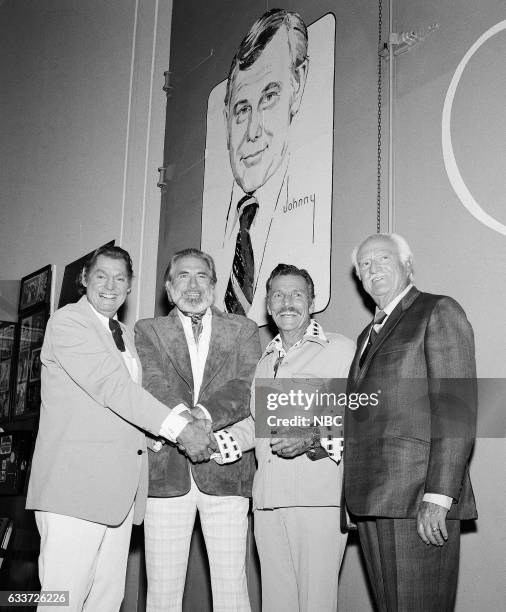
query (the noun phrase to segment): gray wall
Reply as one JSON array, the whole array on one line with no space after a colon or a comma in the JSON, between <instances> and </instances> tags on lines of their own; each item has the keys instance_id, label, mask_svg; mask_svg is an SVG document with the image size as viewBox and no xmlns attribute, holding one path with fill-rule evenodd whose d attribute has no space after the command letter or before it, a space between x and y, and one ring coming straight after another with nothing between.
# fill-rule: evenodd
<instances>
[{"instance_id":1,"label":"gray wall","mask_svg":"<svg viewBox=\"0 0 506 612\"><path fill-rule=\"evenodd\" d=\"M128 322L153 313L158 225L160 206L157 168L162 160L165 95L162 90L164 70L168 69L169 59L172 0L56 0L7 0L0 3L0 113L2 124L0 143L0 261L0 280L16 280L49 263L56 264L56 304L65 265L111 239L131 252L137 281L129 299Z\"/></svg>"}]
</instances>

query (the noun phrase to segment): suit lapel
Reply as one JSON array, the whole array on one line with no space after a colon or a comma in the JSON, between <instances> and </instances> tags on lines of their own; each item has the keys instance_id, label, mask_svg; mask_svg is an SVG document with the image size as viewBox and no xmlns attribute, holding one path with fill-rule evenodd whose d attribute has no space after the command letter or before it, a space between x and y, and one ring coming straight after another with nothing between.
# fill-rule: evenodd
<instances>
[{"instance_id":1,"label":"suit lapel","mask_svg":"<svg viewBox=\"0 0 506 612\"><path fill-rule=\"evenodd\" d=\"M411 290L403 298L388 317L376 340L370 349L362 368L359 368L360 350L369 331L370 325L362 332L357 342L357 351L352 366L353 378L355 385L364 377L376 353L391 334L409 308L421 293L413 286Z\"/></svg>"},{"instance_id":2,"label":"suit lapel","mask_svg":"<svg viewBox=\"0 0 506 612\"><path fill-rule=\"evenodd\" d=\"M209 350L204 371L200 393L200 397L202 394L228 358L230 353L235 347L234 343L237 336L237 331L239 324L236 320L226 317L216 308L212 306L212 326Z\"/></svg>"},{"instance_id":3,"label":"suit lapel","mask_svg":"<svg viewBox=\"0 0 506 612\"><path fill-rule=\"evenodd\" d=\"M183 380L193 389L194 385L190 357L186 340L182 324L177 313L177 309L175 306L167 317L154 319L154 328L159 337L167 355L171 361L176 371Z\"/></svg>"},{"instance_id":4,"label":"suit lapel","mask_svg":"<svg viewBox=\"0 0 506 612\"><path fill-rule=\"evenodd\" d=\"M370 325L368 325L360 334L357 340L356 346L357 346L356 352L354 358L350 367L350 373L349 380L355 383L359 377L360 371L359 363L361 354L361 350L370 329Z\"/></svg>"}]
</instances>

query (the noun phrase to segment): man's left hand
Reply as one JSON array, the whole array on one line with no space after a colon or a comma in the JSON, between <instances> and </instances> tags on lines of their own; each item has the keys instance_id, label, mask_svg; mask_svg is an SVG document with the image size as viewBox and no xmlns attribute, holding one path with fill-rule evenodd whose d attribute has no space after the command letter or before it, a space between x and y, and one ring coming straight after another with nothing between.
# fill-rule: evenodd
<instances>
[{"instance_id":1,"label":"man's left hand","mask_svg":"<svg viewBox=\"0 0 506 612\"><path fill-rule=\"evenodd\" d=\"M419 508L417 516L417 531L420 538L427 544L431 544L435 546L443 546L448 537L446 526L446 517L448 510L442 506L438 504L430 502L422 501Z\"/></svg>"},{"instance_id":2,"label":"man's left hand","mask_svg":"<svg viewBox=\"0 0 506 612\"><path fill-rule=\"evenodd\" d=\"M285 435L287 437L279 437L271 438L270 444L272 452L283 458L292 458L306 452L312 445L312 440L313 430L306 428L289 427L284 429L278 429L276 432L277 436Z\"/></svg>"}]
</instances>

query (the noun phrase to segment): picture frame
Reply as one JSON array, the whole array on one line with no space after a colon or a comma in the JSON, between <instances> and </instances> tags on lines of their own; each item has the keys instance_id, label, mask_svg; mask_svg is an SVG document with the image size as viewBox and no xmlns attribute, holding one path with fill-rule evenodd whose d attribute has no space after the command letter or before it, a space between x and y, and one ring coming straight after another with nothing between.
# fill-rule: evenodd
<instances>
[{"instance_id":1,"label":"picture frame","mask_svg":"<svg viewBox=\"0 0 506 612\"><path fill-rule=\"evenodd\" d=\"M46 304L36 309L32 309L24 314L20 314L17 338L16 367L15 382L11 399L11 420L38 415L40 408L40 377L41 367L40 356L46 324L49 317L49 308Z\"/></svg>"},{"instance_id":2,"label":"picture frame","mask_svg":"<svg viewBox=\"0 0 506 612\"><path fill-rule=\"evenodd\" d=\"M50 264L26 276L21 279L18 312L22 313L43 305L49 307L51 295L51 283L52 267Z\"/></svg>"},{"instance_id":3,"label":"picture frame","mask_svg":"<svg viewBox=\"0 0 506 612\"><path fill-rule=\"evenodd\" d=\"M12 399L14 384L15 354L17 334L17 323L14 322L0 321L0 423L8 421L10 417L10 408Z\"/></svg>"},{"instance_id":4,"label":"picture frame","mask_svg":"<svg viewBox=\"0 0 506 612\"><path fill-rule=\"evenodd\" d=\"M9 495L17 495L26 494L26 488L28 475L30 470L34 437L32 431L23 430L19 431L12 431L0 433L0 496Z\"/></svg>"}]
</instances>

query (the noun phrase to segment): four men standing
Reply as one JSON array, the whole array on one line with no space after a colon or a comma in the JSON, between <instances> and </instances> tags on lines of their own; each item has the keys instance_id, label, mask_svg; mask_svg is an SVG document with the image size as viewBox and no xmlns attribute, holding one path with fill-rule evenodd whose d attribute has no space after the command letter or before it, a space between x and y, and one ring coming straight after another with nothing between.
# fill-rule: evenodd
<instances>
[{"instance_id":1,"label":"four men standing","mask_svg":"<svg viewBox=\"0 0 506 612\"><path fill-rule=\"evenodd\" d=\"M73 609L115 609L120 605L131 522L142 519L145 500L145 443L136 426L149 431L149 493L145 521L148 610L181 610L193 522L198 508L208 553L215 611L250 610L245 571L248 502L255 468L253 454L246 451L254 446L259 467L254 480L255 537L262 565L263 610L334 610L337 605L337 581L346 539L338 527L342 471L331 445L318 428L278 430L273 438L255 438L250 397L252 378L345 378L351 363L347 392L381 391L379 406L347 407L345 422L344 487L346 505L357 525L378 610L424 612L453 609L458 575L460 521L477 517L467 466L475 436L476 401L473 331L461 307L452 298L419 292L412 284L413 260L408 244L395 233L369 236L352 254L357 274L376 305L375 319L359 336L353 361L353 343L340 334L326 333L312 317L315 286L306 270L279 263L267 280L267 311L280 332L267 346L261 358L257 325L242 315L223 313L213 306L216 274L212 257L194 248L175 253L166 270L165 285L174 308L168 316L138 321L135 340L147 393L135 384L140 378L136 352L127 331L114 319L130 288L132 269L129 254L117 247L97 251L83 270L84 298L51 317L42 352L42 413L27 503L36 510L41 539L40 573L43 589L71 588ZM101 453L88 454L90 441Z\"/></svg>"}]
</instances>

